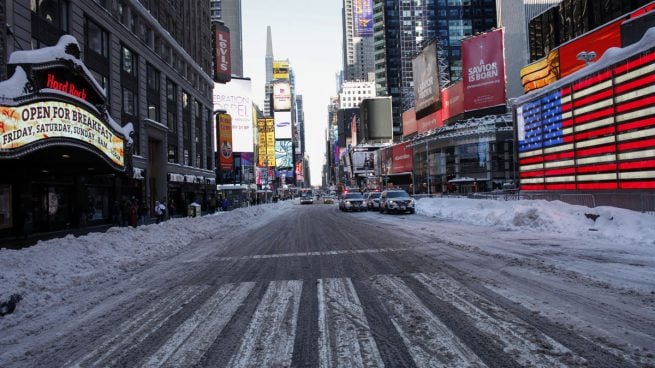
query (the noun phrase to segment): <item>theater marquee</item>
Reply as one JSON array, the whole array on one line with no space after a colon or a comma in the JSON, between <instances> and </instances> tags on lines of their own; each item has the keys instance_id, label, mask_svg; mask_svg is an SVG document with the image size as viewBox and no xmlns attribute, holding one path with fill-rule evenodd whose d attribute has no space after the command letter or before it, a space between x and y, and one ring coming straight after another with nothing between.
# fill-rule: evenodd
<instances>
[{"instance_id":1,"label":"theater marquee","mask_svg":"<svg viewBox=\"0 0 655 368\"><path fill-rule=\"evenodd\" d=\"M124 166L124 139L113 133L109 127L94 115L77 106L63 102L55 101L41 101L18 107L0 107L0 124L3 128L0 132L0 150L18 149L32 143L47 139L60 138L69 138L84 142L96 148L106 156L115 164L119 166Z\"/></svg>"}]
</instances>

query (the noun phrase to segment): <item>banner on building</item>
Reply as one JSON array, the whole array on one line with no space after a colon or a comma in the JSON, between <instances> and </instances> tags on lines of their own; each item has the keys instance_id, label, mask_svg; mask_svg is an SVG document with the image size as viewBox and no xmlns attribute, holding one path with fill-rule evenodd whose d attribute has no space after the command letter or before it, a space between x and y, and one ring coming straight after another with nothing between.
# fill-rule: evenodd
<instances>
[{"instance_id":1,"label":"banner on building","mask_svg":"<svg viewBox=\"0 0 655 368\"><path fill-rule=\"evenodd\" d=\"M289 82L278 81L273 84L273 105L274 111L287 111L291 110L291 90Z\"/></svg>"},{"instance_id":2,"label":"banner on building","mask_svg":"<svg viewBox=\"0 0 655 368\"><path fill-rule=\"evenodd\" d=\"M258 166L275 166L275 140L274 119L270 118L260 118L257 120L258 138Z\"/></svg>"},{"instance_id":3,"label":"banner on building","mask_svg":"<svg viewBox=\"0 0 655 368\"><path fill-rule=\"evenodd\" d=\"M290 169L294 167L293 162L293 145L291 140L275 140L275 163L276 168L281 169Z\"/></svg>"},{"instance_id":4,"label":"banner on building","mask_svg":"<svg viewBox=\"0 0 655 368\"><path fill-rule=\"evenodd\" d=\"M373 0L354 0L353 3L353 10L352 8L353 15L354 37L372 37L374 32L373 27Z\"/></svg>"},{"instance_id":5,"label":"banner on building","mask_svg":"<svg viewBox=\"0 0 655 368\"><path fill-rule=\"evenodd\" d=\"M254 152L254 130L252 112L252 91L250 79L239 78L233 77L230 82L223 84L215 83L213 93L213 102L215 110L224 110L232 117L232 128L233 152Z\"/></svg>"},{"instance_id":6,"label":"banner on building","mask_svg":"<svg viewBox=\"0 0 655 368\"><path fill-rule=\"evenodd\" d=\"M219 83L228 83L231 79L231 73L230 34L229 28L222 24L215 22L212 25L213 50L214 68L214 80Z\"/></svg>"},{"instance_id":7,"label":"banner on building","mask_svg":"<svg viewBox=\"0 0 655 368\"><path fill-rule=\"evenodd\" d=\"M218 153L219 159L219 166L221 171L232 171L234 163L232 136L232 120L229 114L222 113L216 115L217 134L219 145Z\"/></svg>"},{"instance_id":8,"label":"banner on building","mask_svg":"<svg viewBox=\"0 0 655 368\"><path fill-rule=\"evenodd\" d=\"M272 67L273 69L273 79L277 79L288 80L289 78L289 62L287 61L273 61Z\"/></svg>"},{"instance_id":9,"label":"banner on building","mask_svg":"<svg viewBox=\"0 0 655 368\"><path fill-rule=\"evenodd\" d=\"M414 96L416 115L419 116L430 113L438 109L441 104L440 96L439 71L437 61L437 42L433 42L424 47L422 51L412 60L412 64L414 84Z\"/></svg>"},{"instance_id":10,"label":"banner on building","mask_svg":"<svg viewBox=\"0 0 655 368\"><path fill-rule=\"evenodd\" d=\"M505 77L503 28L462 40L461 45L462 51L463 85L465 98L464 103L465 112L492 107L506 104L506 84Z\"/></svg>"},{"instance_id":11,"label":"banner on building","mask_svg":"<svg viewBox=\"0 0 655 368\"><path fill-rule=\"evenodd\" d=\"M291 111L274 111L275 133L275 139L292 139L292 131L293 125L291 119Z\"/></svg>"}]
</instances>

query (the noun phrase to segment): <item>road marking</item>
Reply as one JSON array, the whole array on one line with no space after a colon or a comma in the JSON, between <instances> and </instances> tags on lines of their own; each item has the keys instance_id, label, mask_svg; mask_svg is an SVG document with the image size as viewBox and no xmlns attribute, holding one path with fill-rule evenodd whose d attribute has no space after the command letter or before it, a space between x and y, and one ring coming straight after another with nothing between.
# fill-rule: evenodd
<instances>
[{"instance_id":1,"label":"road marking","mask_svg":"<svg viewBox=\"0 0 655 368\"><path fill-rule=\"evenodd\" d=\"M369 326L359 299L350 278L342 279L328 278L318 280L317 292L319 305L319 364L320 368L337 367L383 367L384 365Z\"/></svg>"},{"instance_id":2,"label":"road marking","mask_svg":"<svg viewBox=\"0 0 655 368\"><path fill-rule=\"evenodd\" d=\"M238 350L229 362L228 367L269 367L276 366L285 367L290 366L292 357L302 286L302 280L293 280L289 281L271 281L255 312Z\"/></svg>"},{"instance_id":3,"label":"road marking","mask_svg":"<svg viewBox=\"0 0 655 368\"><path fill-rule=\"evenodd\" d=\"M127 321L120 325L116 334L112 337L103 342L95 349L84 356L75 363L69 364L70 363L63 364L66 366L78 367L82 366L89 367L98 367L115 366L118 353L128 347L137 345L142 342L151 334L159 329L171 316L175 314L183 308L189 300L195 297L207 288L207 286L185 286L172 289L168 295L173 295L173 297L164 297L153 304L146 311Z\"/></svg>"},{"instance_id":4,"label":"road marking","mask_svg":"<svg viewBox=\"0 0 655 368\"><path fill-rule=\"evenodd\" d=\"M467 346L436 316L431 312L403 281L396 277L390 276L375 276L372 285L379 294L380 301L384 303L394 326L402 338L415 363L419 367L482 367L486 366L474 352Z\"/></svg>"},{"instance_id":5,"label":"road marking","mask_svg":"<svg viewBox=\"0 0 655 368\"><path fill-rule=\"evenodd\" d=\"M148 367L183 367L195 365L214 341L254 287L255 282L237 284L227 284L220 287L218 291L207 300L194 314L177 328L175 332L143 366Z\"/></svg>"},{"instance_id":6,"label":"road marking","mask_svg":"<svg viewBox=\"0 0 655 368\"><path fill-rule=\"evenodd\" d=\"M470 318L476 328L490 335L494 336L505 346L504 350L512 355L515 360L522 366L557 367L565 366L572 361L574 354L567 348L543 333L527 325L522 321L508 312L474 293L468 293L460 283L448 276L440 274L424 274L420 273L411 275L428 289L436 297L452 305ZM485 306L486 312L475 305ZM560 357L566 357L567 361L559 361Z\"/></svg>"},{"instance_id":7,"label":"road marking","mask_svg":"<svg viewBox=\"0 0 655 368\"><path fill-rule=\"evenodd\" d=\"M306 252L272 254L245 256L223 257L217 257L216 260L221 261L241 260L264 259L292 257L304 257L317 256L336 255L359 254L395 252L401 252L416 249L416 247L402 247L400 248L378 248L374 249L344 250L328 251Z\"/></svg>"}]
</instances>

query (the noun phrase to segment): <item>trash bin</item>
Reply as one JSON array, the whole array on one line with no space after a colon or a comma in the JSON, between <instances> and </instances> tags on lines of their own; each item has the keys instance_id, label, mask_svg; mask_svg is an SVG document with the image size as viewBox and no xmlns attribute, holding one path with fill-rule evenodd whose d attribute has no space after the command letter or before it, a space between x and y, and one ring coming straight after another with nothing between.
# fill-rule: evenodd
<instances>
[{"instance_id":1,"label":"trash bin","mask_svg":"<svg viewBox=\"0 0 655 368\"><path fill-rule=\"evenodd\" d=\"M198 204L194 202L194 203L189 204L187 208L187 216L190 217L197 217L201 215L201 205Z\"/></svg>"}]
</instances>

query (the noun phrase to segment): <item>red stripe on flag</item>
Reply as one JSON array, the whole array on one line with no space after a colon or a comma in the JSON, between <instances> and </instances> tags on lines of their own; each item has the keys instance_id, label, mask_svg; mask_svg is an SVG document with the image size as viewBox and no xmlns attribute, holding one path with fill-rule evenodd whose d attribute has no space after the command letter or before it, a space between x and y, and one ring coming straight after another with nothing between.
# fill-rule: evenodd
<instances>
[{"instance_id":1,"label":"red stripe on flag","mask_svg":"<svg viewBox=\"0 0 655 368\"><path fill-rule=\"evenodd\" d=\"M547 190L575 190L577 186L573 183L558 183L556 184L547 184L546 187Z\"/></svg>"},{"instance_id":2,"label":"red stripe on flag","mask_svg":"<svg viewBox=\"0 0 655 368\"><path fill-rule=\"evenodd\" d=\"M574 124L579 124L594 120L596 120L610 116L614 114L614 107L608 107L591 113L574 117Z\"/></svg>"},{"instance_id":3,"label":"red stripe on flag","mask_svg":"<svg viewBox=\"0 0 655 368\"><path fill-rule=\"evenodd\" d=\"M621 170L642 169L646 169L655 168L655 159L650 160L635 161L629 162L623 162L619 163L619 169Z\"/></svg>"},{"instance_id":4,"label":"red stripe on flag","mask_svg":"<svg viewBox=\"0 0 655 368\"><path fill-rule=\"evenodd\" d=\"M605 91L596 93L583 98L574 100L572 105L576 108L599 101L599 100L606 99L612 96L612 89L610 88L606 90Z\"/></svg>"},{"instance_id":5,"label":"red stripe on flag","mask_svg":"<svg viewBox=\"0 0 655 368\"><path fill-rule=\"evenodd\" d=\"M566 143L570 143L574 141L574 137L572 135L568 135L563 137L563 142Z\"/></svg>"},{"instance_id":6,"label":"red stripe on flag","mask_svg":"<svg viewBox=\"0 0 655 368\"><path fill-rule=\"evenodd\" d=\"M519 162L521 165L530 164L539 163L543 162L544 158L545 157L539 156L533 156L535 157L531 157L520 159Z\"/></svg>"},{"instance_id":7,"label":"red stripe on flag","mask_svg":"<svg viewBox=\"0 0 655 368\"><path fill-rule=\"evenodd\" d=\"M618 150L621 151L627 151L637 149L655 147L655 139L643 139L645 140L633 141L634 142L620 143L618 146Z\"/></svg>"},{"instance_id":8,"label":"red stripe on flag","mask_svg":"<svg viewBox=\"0 0 655 368\"><path fill-rule=\"evenodd\" d=\"M562 121L562 126L565 127L569 127L573 126L573 119L569 118Z\"/></svg>"},{"instance_id":9,"label":"red stripe on flag","mask_svg":"<svg viewBox=\"0 0 655 368\"><path fill-rule=\"evenodd\" d=\"M609 79L612 75L610 69L604 72L587 78L579 82L573 84L573 91L577 92L578 91L585 88L605 81Z\"/></svg>"},{"instance_id":10,"label":"red stripe on flag","mask_svg":"<svg viewBox=\"0 0 655 368\"><path fill-rule=\"evenodd\" d=\"M595 190L602 189L617 189L618 187L618 183L616 182L599 182L595 183L578 183L578 189L585 189L590 190L597 189Z\"/></svg>"},{"instance_id":11,"label":"red stripe on flag","mask_svg":"<svg viewBox=\"0 0 655 368\"><path fill-rule=\"evenodd\" d=\"M566 175L575 174L575 169L574 167L571 167L567 168L561 168L545 170L543 175L547 177L552 176L559 176Z\"/></svg>"},{"instance_id":12,"label":"red stripe on flag","mask_svg":"<svg viewBox=\"0 0 655 368\"><path fill-rule=\"evenodd\" d=\"M613 126L607 126L609 127L604 127L587 131L585 132L575 134L575 139L578 141L589 139L591 138L603 136L615 133L615 130Z\"/></svg>"},{"instance_id":13,"label":"red stripe on flag","mask_svg":"<svg viewBox=\"0 0 655 368\"><path fill-rule=\"evenodd\" d=\"M622 189L655 189L655 181L632 181L628 182L624 181L619 182L619 187Z\"/></svg>"},{"instance_id":14,"label":"red stripe on flag","mask_svg":"<svg viewBox=\"0 0 655 368\"><path fill-rule=\"evenodd\" d=\"M611 163L607 164L599 164L595 165L581 166L576 169L577 173L584 173L601 172L605 172L616 171L617 166L616 163Z\"/></svg>"},{"instance_id":15,"label":"red stripe on flag","mask_svg":"<svg viewBox=\"0 0 655 368\"><path fill-rule=\"evenodd\" d=\"M617 105L616 108L617 113L621 113L627 111L637 109L642 107L649 106L655 104L655 95L644 98L644 97L637 98L628 102Z\"/></svg>"},{"instance_id":16,"label":"red stripe on flag","mask_svg":"<svg viewBox=\"0 0 655 368\"><path fill-rule=\"evenodd\" d=\"M544 190L544 185L542 184L523 184L519 186L521 190Z\"/></svg>"},{"instance_id":17,"label":"red stripe on flag","mask_svg":"<svg viewBox=\"0 0 655 368\"><path fill-rule=\"evenodd\" d=\"M623 84L619 85L615 87L616 94L621 94L637 88L642 86L655 84L655 74L651 74L644 77L637 77Z\"/></svg>"},{"instance_id":18,"label":"red stripe on flag","mask_svg":"<svg viewBox=\"0 0 655 368\"><path fill-rule=\"evenodd\" d=\"M545 161L554 161L564 159L573 158L574 156L574 152L572 151L567 151L563 152L553 154L545 155L543 157L544 162Z\"/></svg>"},{"instance_id":19,"label":"red stripe on flag","mask_svg":"<svg viewBox=\"0 0 655 368\"><path fill-rule=\"evenodd\" d=\"M644 128L648 127L655 126L655 117L652 117L648 118L620 124L617 129L620 132L636 129Z\"/></svg>"},{"instance_id":20,"label":"red stripe on flag","mask_svg":"<svg viewBox=\"0 0 655 368\"><path fill-rule=\"evenodd\" d=\"M561 97L565 97L571 94L571 87L565 87L560 90L560 95Z\"/></svg>"},{"instance_id":21,"label":"red stripe on flag","mask_svg":"<svg viewBox=\"0 0 655 368\"><path fill-rule=\"evenodd\" d=\"M616 152L616 146L613 144L609 145L577 150L576 153L577 157L583 157L590 156L599 155L607 153L611 153Z\"/></svg>"},{"instance_id":22,"label":"red stripe on flag","mask_svg":"<svg viewBox=\"0 0 655 368\"><path fill-rule=\"evenodd\" d=\"M655 53L651 53L649 54L640 56L634 59L627 62L621 64L614 68L615 75L620 75L637 68L652 62L655 61Z\"/></svg>"},{"instance_id":23,"label":"red stripe on flag","mask_svg":"<svg viewBox=\"0 0 655 368\"><path fill-rule=\"evenodd\" d=\"M535 170L537 171L533 171L521 172L520 175L521 178L526 178L539 177L543 176L544 172L543 170Z\"/></svg>"}]
</instances>

